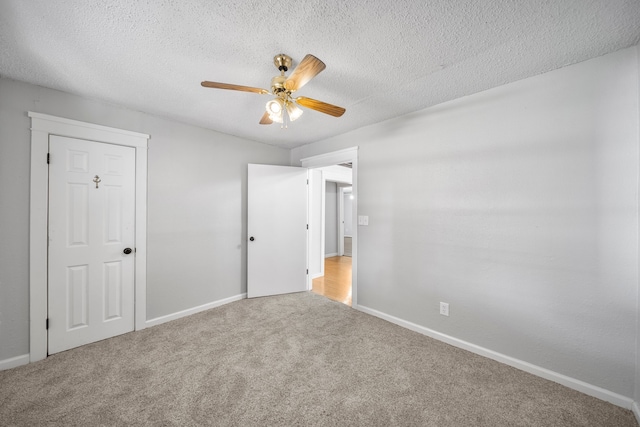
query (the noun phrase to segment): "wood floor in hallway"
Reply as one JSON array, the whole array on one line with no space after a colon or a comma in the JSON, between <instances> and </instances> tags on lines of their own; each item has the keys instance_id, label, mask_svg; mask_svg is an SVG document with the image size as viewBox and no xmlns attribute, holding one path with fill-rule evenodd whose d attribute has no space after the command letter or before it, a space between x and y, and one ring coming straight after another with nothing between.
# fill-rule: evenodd
<instances>
[{"instance_id":1,"label":"wood floor in hallway","mask_svg":"<svg viewBox=\"0 0 640 427\"><path fill-rule=\"evenodd\" d=\"M312 280L312 292L328 297L327 298L352 306L352 289L351 285L352 275L352 258L344 256L325 258L325 275Z\"/></svg>"}]
</instances>

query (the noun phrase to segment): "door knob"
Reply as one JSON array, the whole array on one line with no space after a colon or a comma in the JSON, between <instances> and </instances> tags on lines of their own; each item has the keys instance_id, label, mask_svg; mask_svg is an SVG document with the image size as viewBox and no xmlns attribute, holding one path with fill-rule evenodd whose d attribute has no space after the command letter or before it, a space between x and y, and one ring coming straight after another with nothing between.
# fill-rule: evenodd
<instances>
[{"instance_id":1,"label":"door knob","mask_svg":"<svg viewBox=\"0 0 640 427\"><path fill-rule=\"evenodd\" d=\"M250 241L254 241L255 240L253 236L252 235L249 239Z\"/></svg>"},{"instance_id":2,"label":"door knob","mask_svg":"<svg viewBox=\"0 0 640 427\"><path fill-rule=\"evenodd\" d=\"M123 250L124 254L130 254L132 251L132 249L130 248L126 248Z\"/></svg>"}]
</instances>

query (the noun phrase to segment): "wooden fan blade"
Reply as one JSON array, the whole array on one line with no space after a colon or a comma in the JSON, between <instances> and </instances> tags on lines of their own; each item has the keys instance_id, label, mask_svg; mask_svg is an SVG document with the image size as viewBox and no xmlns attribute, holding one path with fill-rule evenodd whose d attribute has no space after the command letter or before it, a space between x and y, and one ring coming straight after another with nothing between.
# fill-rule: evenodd
<instances>
[{"instance_id":1,"label":"wooden fan blade","mask_svg":"<svg viewBox=\"0 0 640 427\"><path fill-rule=\"evenodd\" d=\"M284 85L287 90L294 91L298 90L318 74L326 68L326 66L321 60L310 54L307 54L296 68L285 82Z\"/></svg>"},{"instance_id":2,"label":"wooden fan blade","mask_svg":"<svg viewBox=\"0 0 640 427\"><path fill-rule=\"evenodd\" d=\"M272 123L274 122L270 119L269 114L269 113L265 111L259 123L263 125L273 124Z\"/></svg>"},{"instance_id":3,"label":"wooden fan blade","mask_svg":"<svg viewBox=\"0 0 640 427\"><path fill-rule=\"evenodd\" d=\"M200 84L204 87L213 88L242 91L255 93L262 94L267 94L271 93L268 90L259 88L245 86L232 84L220 83L218 82L204 81Z\"/></svg>"},{"instance_id":4,"label":"wooden fan blade","mask_svg":"<svg viewBox=\"0 0 640 427\"><path fill-rule=\"evenodd\" d=\"M340 117L345 113L346 109L341 107L337 106L313 99L304 97L297 97L296 102L300 105L320 112L336 117Z\"/></svg>"}]
</instances>

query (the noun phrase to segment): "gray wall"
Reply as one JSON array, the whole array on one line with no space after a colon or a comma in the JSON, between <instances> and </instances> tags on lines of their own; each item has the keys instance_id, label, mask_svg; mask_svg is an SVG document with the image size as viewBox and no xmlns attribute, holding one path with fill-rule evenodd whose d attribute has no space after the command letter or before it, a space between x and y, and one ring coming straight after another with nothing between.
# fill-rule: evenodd
<instances>
[{"instance_id":1,"label":"gray wall","mask_svg":"<svg viewBox=\"0 0 640 427\"><path fill-rule=\"evenodd\" d=\"M636 362L635 385L635 390L634 399L637 407L640 400L640 270L639 272L639 291L637 294L637 306L639 311L637 316L636 331ZM636 48L638 64L638 69L640 70L640 43ZM638 88L640 88L640 75L640 71L637 75L637 80ZM639 89L637 94L638 96L638 103L640 106L640 89ZM638 217L639 224L638 225L640 230L640 214ZM640 196L640 187L639 189L639 198ZM638 160L640 164L640 157Z\"/></svg>"},{"instance_id":2,"label":"gray wall","mask_svg":"<svg viewBox=\"0 0 640 427\"><path fill-rule=\"evenodd\" d=\"M338 253L338 214L337 207L338 187L336 182L326 181L325 204L325 255L334 255Z\"/></svg>"},{"instance_id":3,"label":"gray wall","mask_svg":"<svg viewBox=\"0 0 640 427\"><path fill-rule=\"evenodd\" d=\"M148 157L148 265L147 318L152 319L246 292L246 179L247 163L289 164L289 151L106 104L65 93L0 78L0 361L29 353L28 257L30 121L26 111L34 111L144 133L151 134Z\"/></svg>"},{"instance_id":4,"label":"gray wall","mask_svg":"<svg viewBox=\"0 0 640 427\"><path fill-rule=\"evenodd\" d=\"M300 164L298 159L359 145L358 175L358 214L369 216L369 225L358 228L358 304L629 397L634 396L638 281L638 131L639 127L637 47L506 85L293 150L291 164ZM438 315L439 300L450 303L450 317Z\"/></svg>"}]
</instances>

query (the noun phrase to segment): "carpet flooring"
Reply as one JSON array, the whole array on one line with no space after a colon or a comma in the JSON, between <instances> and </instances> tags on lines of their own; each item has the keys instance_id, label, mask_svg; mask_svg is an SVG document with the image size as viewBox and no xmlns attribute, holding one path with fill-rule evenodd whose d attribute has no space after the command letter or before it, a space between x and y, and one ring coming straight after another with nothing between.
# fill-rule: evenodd
<instances>
[{"instance_id":1,"label":"carpet flooring","mask_svg":"<svg viewBox=\"0 0 640 427\"><path fill-rule=\"evenodd\" d=\"M202 426L613 426L638 426L632 412L494 361L432 339L308 292L274 297L243 300L174 321L53 355L42 361L0 372L0 426Z\"/></svg>"}]
</instances>

